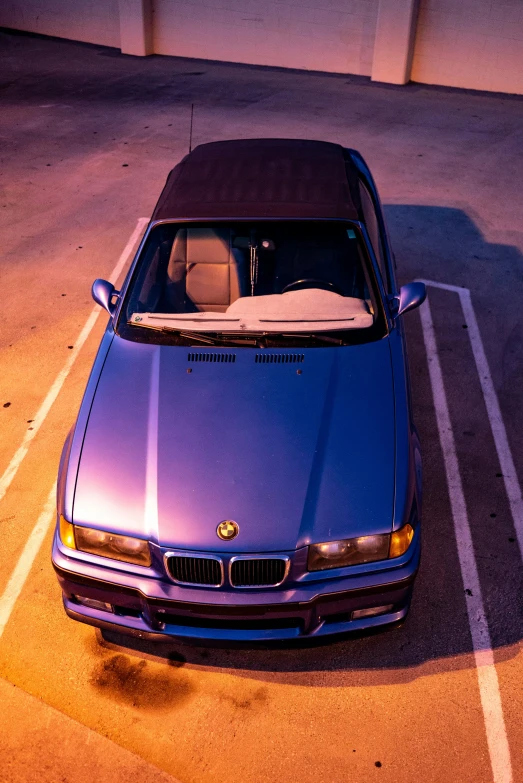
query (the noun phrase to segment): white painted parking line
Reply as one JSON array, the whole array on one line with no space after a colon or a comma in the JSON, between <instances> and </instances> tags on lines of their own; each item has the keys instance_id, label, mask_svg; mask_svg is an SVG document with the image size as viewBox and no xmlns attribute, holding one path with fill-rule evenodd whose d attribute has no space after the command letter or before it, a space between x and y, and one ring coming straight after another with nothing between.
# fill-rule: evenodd
<instances>
[{"instance_id":1,"label":"white painted parking line","mask_svg":"<svg viewBox=\"0 0 523 783\"><path fill-rule=\"evenodd\" d=\"M467 326L472 349L489 419L513 520L520 551L523 559L523 502L521 486L519 482L498 400L484 348L469 289L426 280L419 280L427 285L450 291L458 294Z\"/></svg>"},{"instance_id":2,"label":"white painted parking line","mask_svg":"<svg viewBox=\"0 0 523 783\"><path fill-rule=\"evenodd\" d=\"M56 515L56 481L45 505L28 539L6 587L0 599L0 637L1 637L12 612L17 599L22 590L32 566L50 526Z\"/></svg>"},{"instance_id":3,"label":"white painted parking line","mask_svg":"<svg viewBox=\"0 0 523 783\"><path fill-rule=\"evenodd\" d=\"M19 468L29 448L30 444L40 429L60 391L79 353L92 330L102 310L99 306L95 305L62 369L59 373L34 417L32 428L26 432L21 444L14 455L0 480L0 502L5 495ZM132 251L148 222L148 218L139 218L135 227L110 277L111 282L116 283Z\"/></svg>"},{"instance_id":4,"label":"white painted parking line","mask_svg":"<svg viewBox=\"0 0 523 783\"><path fill-rule=\"evenodd\" d=\"M37 555L56 514L56 481L45 505L27 541L3 594L0 598L0 638L12 612L17 599L21 592ZM0 482L0 501L5 494L28 450L31 441L43 422L63 385L80 350L93 328L102 310L99 306L95 306L81 332L72 354L55 380L35 418L35 428L27 434ZM110 276L111 282L116 283L147 223L148 218L140 218Z\"/></svg>"},{"instance_id":5,"label":"white painted parking line","mask_svg":"<svg viewBox=\"0 0 523 783\"><path fill-rule=\"evenodd\" d=\"M465 594L468 617L477 672L481 703L494 783L512 783L513 779L510 754L504 719L498 680L480 583L454 438L435 336L429 300L420 309L420 314L439 434L443 457L454 524L457 547Z\"/></svg>"}]
</instances>

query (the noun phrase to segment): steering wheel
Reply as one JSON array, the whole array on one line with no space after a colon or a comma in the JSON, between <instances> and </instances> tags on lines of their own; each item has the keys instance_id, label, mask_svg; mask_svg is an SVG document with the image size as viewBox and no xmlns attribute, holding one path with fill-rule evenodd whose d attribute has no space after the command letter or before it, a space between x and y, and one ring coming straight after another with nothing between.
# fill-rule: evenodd
<instances>
[{"instance_id":1,"label":"steering wheel","mask_svg":"<svg viewBox=\"0 0 523 783\"><path fill-rule=\"evenodd\" d=\"M282 294L292 290L298 290L304 288L319 288L325 290L330 290L338 294L343 295L343 294L339 287L329 281L312 278L303 279L297 280L285 286L282 292Z\"/></svg>"}]
</instances>

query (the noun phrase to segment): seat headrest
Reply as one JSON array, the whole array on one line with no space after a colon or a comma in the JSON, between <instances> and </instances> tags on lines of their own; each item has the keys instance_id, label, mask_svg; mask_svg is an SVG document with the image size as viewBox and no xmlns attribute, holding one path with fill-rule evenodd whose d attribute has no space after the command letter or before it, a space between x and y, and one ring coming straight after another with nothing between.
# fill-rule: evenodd
<instances>
[{"instance_id":1,"label":"seat headrest","mask_svg":"<svg viewBox=\"0 0 523 783\"><path fill-rule=\"evenodd\" d=\"M231 234L230 229L195 228L190 228L186 230L186 239L187 245L186 256L187 268L196 263L230 264Z\"/></svg>"},{"instance_id":2,"label":"seat headrest","mask_svg":"<svg viewBox=\"0 0 523 783\"><path fill-rule=\"evenodd\" d=\"M178 229L172 249L167 271L166 291L172 306L183 311L195 307L200 310L211 309L225 309L233 301L244 293L246 277L245 259L243 253L232 248L232 231L228 228L195 228Z\"/></svg>"}]
</instances>

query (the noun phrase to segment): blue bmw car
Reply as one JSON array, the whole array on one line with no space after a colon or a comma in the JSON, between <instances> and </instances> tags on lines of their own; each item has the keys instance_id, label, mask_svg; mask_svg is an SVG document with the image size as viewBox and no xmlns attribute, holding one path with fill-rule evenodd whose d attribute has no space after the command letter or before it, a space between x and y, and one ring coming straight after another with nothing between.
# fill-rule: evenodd
<instances>
[{"instance_id":1,"label":"blue bmw car","mask_svg":"<svg viewBox=\"0 0 523 783\"><path fill-rule=\"evenodd\" d=\"M426 291L420 282L397 288L392 255L375 182L360 153L335 144L306 140L256 139L212 143L199 146L172 169L121 291L102 279L94 282L93 297L110 315L75 425L65 443L59 471L57 521L52 556L68 616L79 621L149 639L252 641L304 639L399 623L407 614L420 558L421 462L419 441L413 421L402 314L422 303Z\"/></svg>"}]
</instances>

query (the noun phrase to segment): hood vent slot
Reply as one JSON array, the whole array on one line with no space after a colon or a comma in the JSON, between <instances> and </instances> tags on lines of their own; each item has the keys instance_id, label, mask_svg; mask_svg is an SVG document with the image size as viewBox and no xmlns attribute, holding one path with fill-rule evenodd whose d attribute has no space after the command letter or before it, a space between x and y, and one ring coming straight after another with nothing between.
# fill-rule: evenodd
<instances>
[{"instance_id":1,"label":"hood vent slot","mask_svg":"<svg viewBox=\"0 0 523 783\"><path fill-rule=\"evenodd\" d=\"M255 363L260 363L265 364L269 363L286 364L291 363L291 364L304 362L304 354L286 353L262 353L255 355Z\"/></svg>"},{"instance_id":2,"label":"hood vent slot","mask_svg":"<svg viewBox=\"0 0 523 783\"><path fill-rule=\"evenodd\" d=\"M224 363L234 363L236 359L236 354L226 353L188 353L188 362Z\"/></svg>"}]
</instances>

